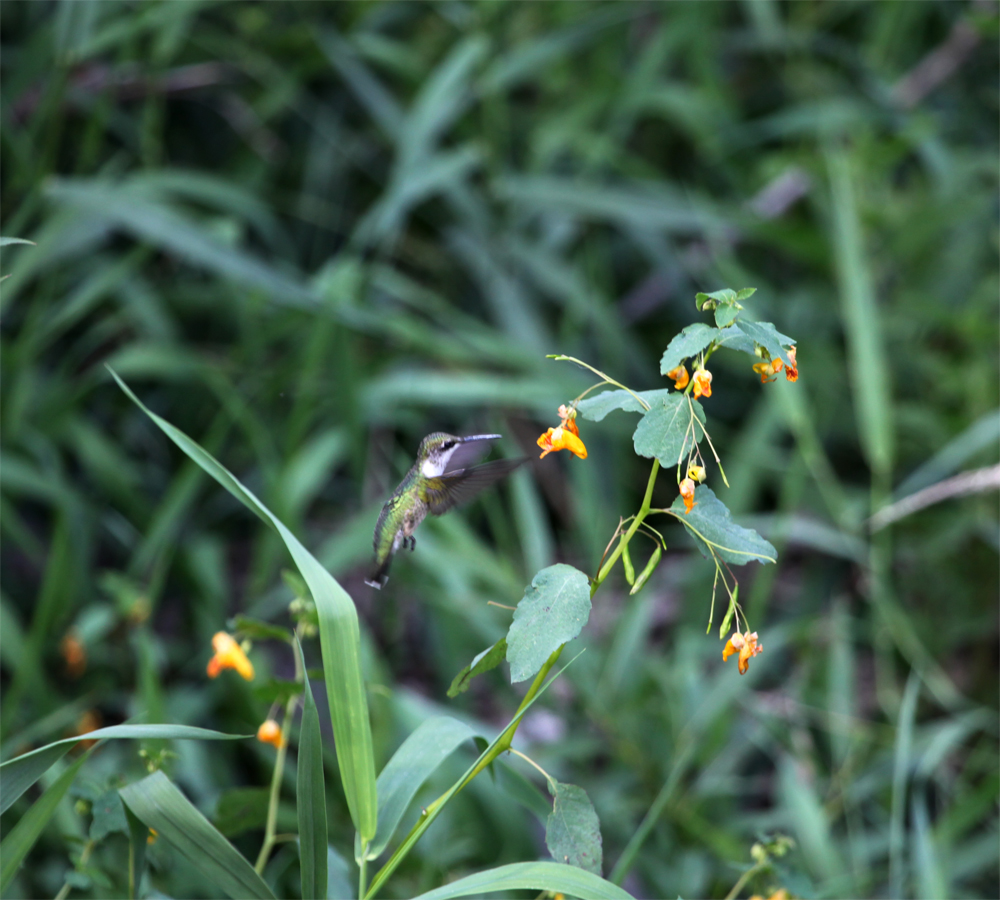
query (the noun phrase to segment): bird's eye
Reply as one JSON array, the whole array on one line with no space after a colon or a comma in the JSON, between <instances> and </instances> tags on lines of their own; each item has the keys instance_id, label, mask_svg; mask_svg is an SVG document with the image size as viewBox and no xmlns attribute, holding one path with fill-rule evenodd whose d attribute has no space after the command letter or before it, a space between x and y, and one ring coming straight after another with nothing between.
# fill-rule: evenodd
<instances>
[{"instance_id":1,"label":"bird's eye","mask_svg":"<svg viewBox=\"0 0 1000 900\"><path fill-rule=\"evenodd\" d=\"M451 448L455 445L455 441L447 441L442 444L442 449L446 450Z\"/></svg>"}]
</instances>

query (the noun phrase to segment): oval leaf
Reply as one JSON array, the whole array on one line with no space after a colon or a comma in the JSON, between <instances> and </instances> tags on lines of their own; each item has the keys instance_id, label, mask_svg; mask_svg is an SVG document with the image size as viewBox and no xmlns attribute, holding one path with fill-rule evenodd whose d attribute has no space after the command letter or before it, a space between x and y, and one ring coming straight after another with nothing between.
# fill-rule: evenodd
<instances>
[{"instance_id":1,"label":"oval leaf","mask_svg":"<svg viewBox=\"0 0 1000 900\"><path fill-rule=\"evenodd\" d=\"M507 891L520 889L561 893L585 900L630 900L631 895L616 885L584 870L554 862L531 862L509 864L471 875L418 896L415 900L450 900L454 898L483 895L490 892Z\"/></svg>"},{"instance_id":2,"label":"oval leaf","mask_svg":"<svg viewBox=\"0 0 1000 900\"><path fill-rule=\"evenodd\" d=\"M694 323L686 327L671 340L661 359L660 368L661 374L665 375L686 360L696 355L709 346L720 334L720 330L704 323Z\"/></svg>"},{"instance_id":3,"label":"oval leaf","mask_svg":"<svg viewBox=\"0 0 1000 900\"><path fill-rule=\"evenodd\" d=\"M739 320L735 326L756 344L763 346L773 358L780 358L787 367L792 363L787 354L787 348L795 345L795 341L789 337L778 332L772 323L762 323Z\"/></svg>"},{"instance_id":4,"label":"oval leaf","mask_svg":"<svg viewBox=\"0 0 1000 900\"><path fill-rule=\"evenodd\" d=\"M673 468L703 436L702 428L693 422L693 416L704 425L705 415L700 403L681 393L669 392L642 417L633 435L634 450L638 455L648 458L656 458L666 468Z\"/></svg>"},{"instance_id":5,"label":"oval leaf","mask_svg":"<svg viewBox=\"0 0 1000 900\"><path fill-rule=\"evenodd\" d=\"M505 659L507 645L506 636L478 655L456 675L447 693L448 698L453 698L468 690L471 683L472 678L496 667Z\"/></svg>"},{"instance_id":6,"label":"oval leaf","mask_svg":"<svg viewBox=\"0 0 1000 900\"><path fill-rule=\"evenodd\" d=\"M261 898L265 900L274 900L274 895L252 866L192 804L162 772L157 771L138 782L121 789L119 793L123 801L136 817L170 843L207 879L235 900L242 898Z\"/></svg>"},{"instance_id":7,"label":"oval leaf","mask_svg":"<svg viewBox=\"0 0 1000 900\"><path fill-rule=\"evenodd\" d=\"M612 391L605 391L595 396L583 400L576 406L579 414L592 421L598 422L602 420L611 412L619 409L631 412L646 412L645 408L638 402L633 394L622 389ZM660 389L636 393L641 398L651 407L665 397L671 393L671 389Z\"/></svg>"},{"instance_id":8,"label":"oval leaf","mask_svg":"<svg viewBox=\"0 0 1000 900\"><path fill-rule=\"evenodd\" d=\"M711 557L713 549L725 562L741 565L754 560L763 563L776 563L777 550L754 530L742 527L733 522L730 511L716 496L712 490L700 484L695 491L695 506L685 515L683 501L679 496L672 505L671 510L690 533L704 556Z\"/></svg>"},{"instance_id":9,"label":"oval leaf","mask_svg":"<svg viewBox=\"0 0 1000 900\"><path fill-rule=\"evenodd\" d=\"M553 651L578 635L588 619L591 607L589 581L584 573L567 564L557 564L542 570L536 574L516 610L507 637L507 660L511 668L511 680L515 683L531 677L537 673Z\"/></svg>"},{"instance_id":10,"label":"oval leaf","mask_svg":"<svg viewBox=\"0 0 1000 900\"><path fill-rule=\"evenodd\" d=\"M555 860L587 871L600 876L602 863L602 839L598 817L584 789L574 785L551 782L549 787L554 796L554 804L546 826L546 845Z\"/></svg>"}]
</instances>

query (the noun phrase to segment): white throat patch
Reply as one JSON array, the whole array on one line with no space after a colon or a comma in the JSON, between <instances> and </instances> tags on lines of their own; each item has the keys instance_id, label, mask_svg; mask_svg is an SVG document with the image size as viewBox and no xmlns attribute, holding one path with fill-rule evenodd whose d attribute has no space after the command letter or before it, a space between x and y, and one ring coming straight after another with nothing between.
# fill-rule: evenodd
<instances>
[{"instance_id":1,"label":"white throat patch","mask_svg":"<svg viewBox=\"0 0 1000 900\"><path fill-rule=\"evenodd\" d=\"M429 458L422 463L421 470L422 475L427 478L434 478L443 474L452 455L458 447L453 447L436 455L436 459Z\"/></svg>"}]
</instances>

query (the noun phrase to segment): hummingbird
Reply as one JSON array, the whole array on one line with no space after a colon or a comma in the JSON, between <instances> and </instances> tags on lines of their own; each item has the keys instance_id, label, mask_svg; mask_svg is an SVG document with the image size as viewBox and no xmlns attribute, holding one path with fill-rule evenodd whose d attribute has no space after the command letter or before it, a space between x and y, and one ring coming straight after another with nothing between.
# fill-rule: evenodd
<instances>
[{"instance_id":1,"label":"hummingbird","mask_svg":"<svg viewBox=\"0 0 1000 900\"><path fill-rule=\"evenodd\" d=\"M482 454L481 442L500 439L500 434L483 434L461 437L437 431L425 437L419 447L416 461L382 509L374 531L374 560L367 584L379 590L385 584L393 555L399 548L415 550L414 531L428 514L441 515L505 476L522 464L527 458L497 460L474 466L468 464Z\"/></svg>"}]
</instances>

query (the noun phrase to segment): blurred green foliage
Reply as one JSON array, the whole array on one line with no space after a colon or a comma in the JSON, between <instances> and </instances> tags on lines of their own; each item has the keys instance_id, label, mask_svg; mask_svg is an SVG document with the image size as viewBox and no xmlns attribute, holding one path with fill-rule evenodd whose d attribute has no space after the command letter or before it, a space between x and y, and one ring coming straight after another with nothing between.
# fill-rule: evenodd
<instances>
[{"instance_id":1,"label":"blurred green foliage","mask_svg":"<svg viewBox=\"0 0 1000 900\"><path fill-rule=\"evenodd\" d=\"M1000 541L995 491L947 499L870 534L873 512L958 472L998 463L998 5L979 3L473 3L5 2L2 6L2 234L36 242L3 248L0 666L3 759L98 721L176 722L247 734L257 729L275 695L232 676L205 678L210 639L236 612L288 624L284 546L167 442L107 377L108 362L152 408L198 440L261 497L345 585L358 605L379 764L432 712L450 712L495 733L518 703L500 668L451 701L445 694L455 674L506 631L512 606L538 569L561 559L592 573L620 516L636 508L647 478L620 413L584 426L588 460L550 458L462 512L429 522L380 595L362 585L376 512L428 431L503 431L506 453L533 452L534 439L590 381L546 352L583 357L639 391L665 387L656 365L671 336L695 319L694 293L754 284L751 311L798 340L799 383L761 386L743 356L718 353L709 415L732 488L714 488L736 516L779 547L778 566L749 568L740 597L765 649L744 679L722 663L717 635L704 635L713 571L675 525L665 532L670 550L641 594L609 581L579 642L588 649L526 718L517 744L555 778L585 787L600 816L606 870L638 896L724 896L754 862L749 849L761 834L788 833L796 848L752 875L747 891L783 885L798 896L990 897L998 888L997 557ZM513 757L450 804L383 893L403 897L488 865L545 857L538 773ZM91 847L93 801L146 771L130 740L94 752L10 889L9 896L125 896L126 836L112 831ZM274 751L258 744L145 743L209 818L232 819L234 791L266 790ZM162 841L150 846L151 888L179 898L211 892ZM348 859L353 838L339 779L327 778L331 843ZM294 672L288 645L260 640L251 654L262 681ZM280 896L298 892L294 844L283 844L265 874ZM260 847L261 821L226 831L250 860ZM469 764L459 753L414 801L432 797ZM3 816L5 834L38 794L33 788ZM86 666L68 663L66 635L83 646ZM295 830L293 808L280 807L278 829Z\"/></svg>"}]
</instances>

